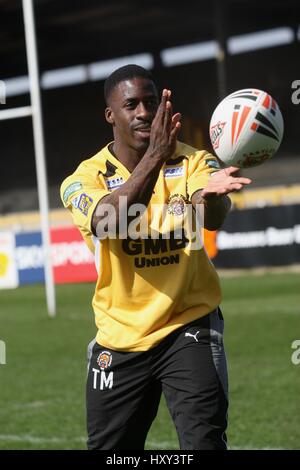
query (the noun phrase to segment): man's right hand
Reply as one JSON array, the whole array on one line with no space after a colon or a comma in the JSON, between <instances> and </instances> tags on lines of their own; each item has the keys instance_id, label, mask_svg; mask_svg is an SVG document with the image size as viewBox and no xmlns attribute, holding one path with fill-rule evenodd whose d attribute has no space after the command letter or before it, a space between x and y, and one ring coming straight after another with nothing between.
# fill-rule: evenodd
<instances>
[{"instance_id":1,"label":"man's right hand","mask_svg":"<svg viewBox=\"0 0 300 470\"><path fill-rule=\"evenodd\" d=\"M172 115L173 111L172 104L170 100L171 94L171 90L164 89L162 93L162 98L156 114L151 126L150 142L147 150L145 154L146 155L152 158L156 158L161 161L164 162L172 156L176 148L176 142L179 131L181 127L181 114L179 113Z\"/></svg>"},{"instance_id":2,"label":"man's right hand","mask_svg":"<svg viewBox=\"0 0 300 470\"><path fill-rule=\"evenodd\" d=\"M100 239L105 237L110 231L110 227L114 227L113 236L116 232L119 236L120 204L120 196L126 196L128 209L133 204L142 204L146 209L150 200L162 166L173 154L176 148L176 141L181 126L180 121L181 117L180 113L172 114L172 105L170 101L171 91L164 89L162 95L162 99L152 123L148 149L128 179L122 186L100 200L94 212L92 219L92 225L93 233L97 235ZM115 211L111 218L107 217L107 213L104 208L106 203L113 206ZM128 217L127 221L130 222L133 217Z\"/></svg>"}]
</instances>

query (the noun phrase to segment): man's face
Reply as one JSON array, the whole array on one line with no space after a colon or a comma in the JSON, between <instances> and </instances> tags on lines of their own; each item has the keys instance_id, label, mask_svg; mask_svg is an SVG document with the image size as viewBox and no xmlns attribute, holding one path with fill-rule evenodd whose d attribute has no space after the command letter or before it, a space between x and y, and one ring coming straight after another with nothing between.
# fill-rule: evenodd
<instances>
[{"instance_id":1,"label":"man's face","mask_svg":"<svg viewBox=\"0 0 300 470\"><path fill-rule=\"evenodd\" d=\"M158 107L158 96L156 88L152 81L144 78L138 78L122 81L113 89L109 98L109 105L106 109L106 118L113 126L115 141L138 151L146 150L149 144L151 125Z\"/></svg>"}]
</instances>

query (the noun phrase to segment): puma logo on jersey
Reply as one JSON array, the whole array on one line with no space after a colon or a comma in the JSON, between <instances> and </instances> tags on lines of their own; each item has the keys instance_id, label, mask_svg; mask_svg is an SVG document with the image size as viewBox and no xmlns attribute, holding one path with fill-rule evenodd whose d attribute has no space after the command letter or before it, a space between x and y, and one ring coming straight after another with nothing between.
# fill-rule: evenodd
<instances>
[{"instance_id":1,"label":"puma logo on jersey","mask_svg":"<svg viewBox=\"0 0 300 470\"><path fill-rule=\"evenodd\" d=\"M199 332L200 334L200 330L198 331L197 331L195 335L192 334L188 332L185 333L185 337L193 337L197 343L198 341L197 336Z\"/></svg>"}]
</instances>

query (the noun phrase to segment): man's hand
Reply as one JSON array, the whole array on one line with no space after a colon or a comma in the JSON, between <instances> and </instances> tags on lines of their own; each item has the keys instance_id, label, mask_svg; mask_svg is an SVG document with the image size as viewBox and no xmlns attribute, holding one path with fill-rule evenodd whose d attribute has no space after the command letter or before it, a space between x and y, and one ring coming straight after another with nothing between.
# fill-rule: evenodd
<instances>
[{"instance_id":1,"label":"man's hand","mask_svg":"<svg viewBox=\"0 0 300 470\"><path fill-rule=\"evenodd\" d=\"M208 185L201 191L201 195L204 200L208 200L212 198L223 196L229 193L240 190L246 185L250 184L252 181L251 179L243 177L237 177L233 175L241 169L236 167L232 166L218 171L210 178Z\"/></svg>"},{"instance_id":2,"label":"man's hand","mask_svg":"<svg viewBox=\"0 0 300 470\"><path fill-rule=\"evenodd\" d=\"M192 203L195 207L198 204L204 204L205 209L204 218L204 227L209 230L216 230L220 228L231 206L231 202L227 194L241 189L252 182L250 178L232 176L240 170L236 167L230 167L218 171L211 177L207 186L203 189L195 192L192 197Z\"/></svg>"},{"instance_id":3,"label":"man's hand","mask_svg":"<svg viewBox=\"0 0 300 470\"><path fill-rule=\"evenodd\" d=\"M180 121L181 117L180 112L172 115L173 111L172 105L170 100L171 94L171 90L164 89L162 93L162 98L156 114L151 126L151 130L149 146L145 155L157 158L163 162L169 159L175 151L177 138L181 125Z\"/></svg>"},{"instance_id":4,"label":"man's hand","mask_svg":"<svg viewBox=\"0 0 300 470\"><path fill-rule=\"evenodd\" d=\"M180 121L181 117L180 113L173 114L172 105L170 101L171 94L171 90L163 89L162 98L156 114L151 126L150 140L148 148L143 157L135 168L126 182L119 188L102 198L93 213L92 222L93 233L100 238L104 238L99 233L98 224L105 219L104 226L101 225L101 234L105 234L109 233L109 227L115 227L113 234L119 234L120 206L120 197L124 195L127 199L127 208L130 208L132 204L141 204L146 208L152 196L154 187L156 183L161 169L164 162L170 158L175 151L177 137L181 126ZM113 205L115 212L110 220L103 208L104 204L108 204ZM129 223L132 217L128 217Z\"/></svg>"}]
</instances>

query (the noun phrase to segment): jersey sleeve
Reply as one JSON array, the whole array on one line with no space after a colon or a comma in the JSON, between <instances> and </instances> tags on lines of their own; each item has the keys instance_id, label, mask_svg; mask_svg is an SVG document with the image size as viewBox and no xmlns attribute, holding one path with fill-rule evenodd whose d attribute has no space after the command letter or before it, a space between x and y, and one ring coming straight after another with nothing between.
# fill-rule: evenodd
<instances>
[{"instance_id":1,"label":"jersey sleeve","mask_svg":"<svg viewBox=\"0 0 300 470\"><path fill-rule=\"evenodd\" d=\"M198 190L203 189L207 185L211 175L220 169L220 164L215 156L205 151L198 151L189 157L188 173L187 184L187 190L190 200L194 193Z\"/></svg>"},{"instance_id":2,"label":"jersey sleeve","mask_svg":"<svg viewBox=\"0 0 300 470\"><path fill-rule=\"evenodd\" d=\"M96 172L76 172L74 174L66 178L62 183L60 193L63 205L71 211L74 223L84 235L92 234L92 228L91 226L93 213L99 201L111 192L105 187L105 184Z\"/></svg>"}]
</instances>

